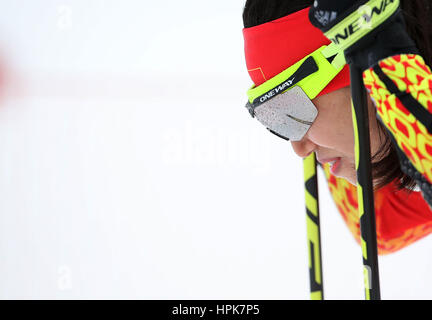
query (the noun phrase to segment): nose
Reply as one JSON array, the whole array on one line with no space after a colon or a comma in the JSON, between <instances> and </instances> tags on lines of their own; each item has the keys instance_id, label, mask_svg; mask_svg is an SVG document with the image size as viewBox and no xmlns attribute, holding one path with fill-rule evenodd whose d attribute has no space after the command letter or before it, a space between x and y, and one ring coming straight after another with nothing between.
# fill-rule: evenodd
<instances>
[{"instance_id":1,"label":"nose","mask_svg":"<svg viewBox=\"0 0 432 320\"><path fill-rule=\"evenodd\" d=\"M294 151L299 157L304 158L305 158L314 151L316 150L317 146L315 143L310 140L309 140L306 135L302 140L298 141L291 141L292 147Z\"/></svg>"}]
</instances>

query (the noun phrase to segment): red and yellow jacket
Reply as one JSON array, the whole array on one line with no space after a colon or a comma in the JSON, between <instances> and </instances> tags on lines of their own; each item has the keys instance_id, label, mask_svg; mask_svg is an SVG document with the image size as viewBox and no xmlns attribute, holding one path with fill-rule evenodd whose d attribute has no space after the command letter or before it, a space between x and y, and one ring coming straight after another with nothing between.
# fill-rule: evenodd
<instances>
[{"instance_id":1,"label":"red and yellow jacket","mask_svg":"<svg viewBox=\"0 0 432 320\"><path fill-rule=\"evenodd\" d=\"M391 133L398 146L429 185L432 183L432 135L428 131L426 126L432 113L432 73L421 56L404 54L391 57L382 60L374 67L367 70L363 73L364 84L375 104L379 116L384 124ZM398 190L392 183L374 192L378 248L379 254L386 254L394 252L432 233L432 212L421 191ZM357 188L344 179L331 175L328 166L324 166L329 188L337 207L348 227L358 242L360 241L360 233L357 206Z\"/></svg>"}]
</instances>

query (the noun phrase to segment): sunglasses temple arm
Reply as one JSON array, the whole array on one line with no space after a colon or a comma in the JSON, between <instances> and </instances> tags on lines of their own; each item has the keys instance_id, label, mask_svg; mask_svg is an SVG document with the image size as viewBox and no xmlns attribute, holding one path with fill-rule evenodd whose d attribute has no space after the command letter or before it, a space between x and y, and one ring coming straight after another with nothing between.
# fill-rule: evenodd
<instances>
[{"instance_id":1,"label":"sunglasses temple arm","mask_svg":"<svg viewBox=\"0 0 432 320\"><path fill-rule=\"evenodd\" d=\"M303 160L305 192L306 214L307 236L307 243L309 262L310 288L310 296L311 300L324 300L322 269L321 243L320 236L319 202L318 199L318 184L316 160L315 153L312 153Z\"/></svg>"},{"instance_id":2,"label":"sunglasses temple arm","mask_svg":"<svg viewBox=\"0 0 432 320\"><path fill-rule=\"evenodd\" d=\"M369 126L368 112L366 96L366 92L363 83L361 70L353 65L350 65L351 90L352 102L352 111L355 140L355 149L357 180L358 204L358 209L360 220L361 242L364 271L365 295L366 300L380 300L380 288L378 264L377 245L376 226L374 204L374 198L372 180L372 171L370 145Z\"/></svg>"}]
</instances>

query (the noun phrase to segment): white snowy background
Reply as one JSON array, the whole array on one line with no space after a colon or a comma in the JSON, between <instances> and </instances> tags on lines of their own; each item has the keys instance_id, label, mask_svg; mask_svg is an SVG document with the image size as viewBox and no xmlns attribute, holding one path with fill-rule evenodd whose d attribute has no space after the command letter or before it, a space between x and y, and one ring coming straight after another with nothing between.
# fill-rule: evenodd
<instances>
[{"instance_id":1,"label":"white snowy background","mask_svg":"<svg viewBox=\"0 0 432 320\"><path fill-rule=\"evenodd\" d=\"M244 64L241 15L244 1L222 0L151 1L75 0L1 1L0 8L0 71L2 76L0 96L0 299L308 299L309 291L302 169L302 162L293 152L289 144L271 135L249 116L243 105L250 82ZM329 299L364 299L361 249L354 241L331 200L321 174L320 188L325 295ZM386 299L431 299L432 237L428 237L395 254L380 258L382 297Z\"/></svg>"}]
</instances>

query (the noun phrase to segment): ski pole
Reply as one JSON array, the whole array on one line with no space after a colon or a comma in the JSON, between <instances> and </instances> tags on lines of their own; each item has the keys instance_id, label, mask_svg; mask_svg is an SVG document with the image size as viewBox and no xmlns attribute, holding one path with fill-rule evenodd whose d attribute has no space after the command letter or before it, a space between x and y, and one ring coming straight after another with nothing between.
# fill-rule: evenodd
<instances>
[{"instance_id":1,"label":"ski pole","mask_svg":"<svg viewBox=\"0 0 432 320\"><path fill-rule=\"evenodd\" d=\"M355 139L355 152L357 176L358 207L360 222L361 242L364 270L365 292L366 300L380 300L380 289L378 263L377 246L376 227L374 205L374 198L372 180L372 172L370 148L370 142L368 112L365 89L363 83L361 70L351 63L350 69L352 104L352 111Z\"/></svg>"},{"instance_id":2,"label":"ski pole","mask_svg":"<svg viewBox=\"0 0 432 320\"><path fill-rule=\"evenodd\" d=\"M322 263L321 252L320 231L319 210L318 191L318 184L315 153L312 153L303 160L305 192L306 214L307 236L309 264L310 288L310 294L311 300L324 300L322 273Z\"/></svg>"}]
</instances>

